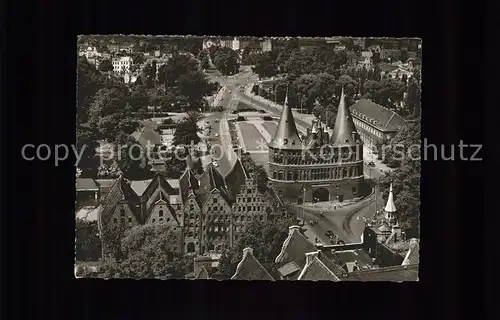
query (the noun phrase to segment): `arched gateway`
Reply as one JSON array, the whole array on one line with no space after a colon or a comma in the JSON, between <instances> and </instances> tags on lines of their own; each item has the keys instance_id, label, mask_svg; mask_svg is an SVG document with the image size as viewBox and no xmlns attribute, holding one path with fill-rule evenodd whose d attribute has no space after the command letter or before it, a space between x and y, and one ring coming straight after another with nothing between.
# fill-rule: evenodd
<instances>
[{"instance_id":1,"label":"arched gateway","mask_svg":"<svg viewBox=\"0 0 500 320\"><path fill-rule=\"evenodd\" d=\"M320 202L325 201L329 201L329 193L327 189L323 188L319 188L313 191L313 198L318 199L316 200Z\"/></svg>"}]
</instances>

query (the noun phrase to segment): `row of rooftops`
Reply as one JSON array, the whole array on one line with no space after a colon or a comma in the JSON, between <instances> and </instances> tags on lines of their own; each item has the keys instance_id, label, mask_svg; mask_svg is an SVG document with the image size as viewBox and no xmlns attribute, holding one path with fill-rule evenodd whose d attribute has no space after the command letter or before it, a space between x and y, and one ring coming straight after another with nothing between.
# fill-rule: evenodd
<instances>
[{"instance_id":1,"label":"row of rooftops","mask_svg":"<svg viewBox=\"0 0 500 320\"><path fill-rule=\"evenodd\" d=\"M326 281L394 281L398 282L405 281L418 281L419 245L418 240L412 239L409 249L402 264L394 266L380 268L372 263L370 256L362 249L344 249L349 246L332 246L336 248L332 251L330 246L326 248L316 247L303 235L298 226L291 226L288 238L284 241L282 249L275 261L279 266L278 273L281 280ZM254 255L252 248L245 248L241 259L237 266L235 273L230 279L235 280L265 280L272 281L276 280L257 259ZM189 278L202 279L220 279L220 274L212 274L205 268L201 268Z\"/></svg>"}]
</instances>

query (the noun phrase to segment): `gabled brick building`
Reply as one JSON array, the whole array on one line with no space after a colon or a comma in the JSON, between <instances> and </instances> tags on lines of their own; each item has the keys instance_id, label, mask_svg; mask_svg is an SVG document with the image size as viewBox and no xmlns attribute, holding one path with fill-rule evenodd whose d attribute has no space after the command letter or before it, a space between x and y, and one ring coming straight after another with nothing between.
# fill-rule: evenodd
<instances>
[{"instance_id":1,"label":"gabled brick building","mask_svg":"<svg viewBox=\"0 0 500 320\"><path fill-rule=\"evenodd\" d=\"M152 224L167 224L174 234L172 238L178 241L173 246L177 252L182 253L202 254L212 251L218 252L225 248L230 248L237 241L244 230L252 221L257 219L263 222L272 219L274 215L283 213L283 204L274 189L268 189L265 195L259 192L253 178L249 176L239 159L225 177L217 170L213 164L209 164L202 175L198 177L193 169L192 161L188 157L186 170L179 180L179 189L174 188L161 174L157 173L140 195L134 192L130 182L122 177L117 179L103 201L99 216L100 231L109 226L123 226L130 228L137 225Z\"/></svg>"}]
</instances>

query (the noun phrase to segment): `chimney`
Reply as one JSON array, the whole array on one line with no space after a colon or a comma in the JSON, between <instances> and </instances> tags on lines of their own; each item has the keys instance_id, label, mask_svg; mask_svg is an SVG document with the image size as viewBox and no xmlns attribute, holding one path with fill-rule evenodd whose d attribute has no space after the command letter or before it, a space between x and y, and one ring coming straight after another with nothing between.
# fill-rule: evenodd
<instances>
[{"instance_id":1,"label":"chimney","mask_svg":"<svg viewBox=\"0 0 500 320\"><path fill-rule=\"evenodd\" d=\"M314 259L318 257L320 251L318 251L314 252L306 253L306 265L309 265Z\"/></svg>"}]
</instances>

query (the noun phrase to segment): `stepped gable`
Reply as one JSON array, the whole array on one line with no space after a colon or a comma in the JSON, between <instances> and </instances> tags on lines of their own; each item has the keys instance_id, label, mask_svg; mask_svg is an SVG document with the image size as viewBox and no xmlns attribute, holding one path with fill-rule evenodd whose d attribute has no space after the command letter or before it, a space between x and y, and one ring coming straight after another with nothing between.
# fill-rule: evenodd
<instances>
[{"instance_id":1,"label":"stepped gable","mask_svg":"<svg viewBox=\"0 0 500 320\"><path fill-rule=\"evenodd\" d=\"M319 250L315 252L311 252L306 254L306 263L303 269L298 278L298 280L319 281L333 281L337 282L341 280L339 278L331 268L334 267L332 262L323 255ZM339 273L341 274L345 272Z\"/></svg>"},{"instance_id":2,"label":"stepped gable","mask_svg":"<svg viewBox=\"0 0 500 320\"><path fill-rule=\"evenodd\" d=\"M249 178L249 177L240 159L238 158L229 172L226 174L225 179L226 185L229 191L232 198L235 199L237 194L240 194L241 188Z\"/></svg>"},{"instance_id":3,"label":"stepped gable","mask_svg":"<svg viewBox=\"0 0 500 320\"><path fill-rule=\"evenodd\" d=\"M130 186L130 182L126 180L123 176L120 176L114 183L109 191L103 201L102 208L100 212L100 219L103 224L106 225L111 217L115 210L117 205L121 203L126 203L129 207L131 211L139 222L142 221L140 213L136 207L140 203L140 199L135 193Z\"/></svg>"},{"instance_id":4,"label":"stepped gable","mask_svg":"<svg viewBox=\"0 0 500 320\"><path fill-rule=\"evenodd\" d=\"M274 136L268 146L277 149L298 150L302 150L302 142L299 136L298 130L297 130L292 111L288 104L288 97L286 97L279 123Z\"/></svg>"},{"instance_id":5,"label":"stepped gable","mask_svg":"<svg viewBox=\"0 0 500 320\"><path fill-rule=\"evenodd\" d=\"M344 89L342 87L342 90L337 116L334 127L333 132L331 139L331 143L338 145L355 145L358 136L356 128L345 99Z\"/></svg>"},{"instance_id":6,"label":"stepped gable","mask_svg":"<svg viewBox=\"0 0 500 320\"><path fill-rule=\"evenodd\" d=\"M210 193L214 190L218 190L223 197L228 201L228 192L225 183L224 178L221 174L211 162L206 168L205 171L199 180L199 187L194 191L201 203L204 203L207 198L208 198Z\"/></svg>"},{"instance_id":7,"label":"stepped gable","mask_svg":"<svg viewBox=\"0 0 500 320\"><path fill-rule=\"evenodd\" d=\"M253 255L253 249L249 248L245 248L243 251L243 255L242 260L238 263L235 274L232 276L231 280L263 280L274 281L274 279L262 265Z\"/></svg>"},{"instance_id":8,"label":"stepped gable","mask_svg":"<svg viewBox=\"0 0 500 320\"><path fill-rule=\"evenodd\" d=\"M284 265L292 261L293 261L301 268L303 268L306 262L306 253L313 252L317 251L317 249L300 231L300 226L290 226L289 229L289 234L286 240L284 242L280 254L276 257L275 262Z\"/></svg>"}]
</instances>

